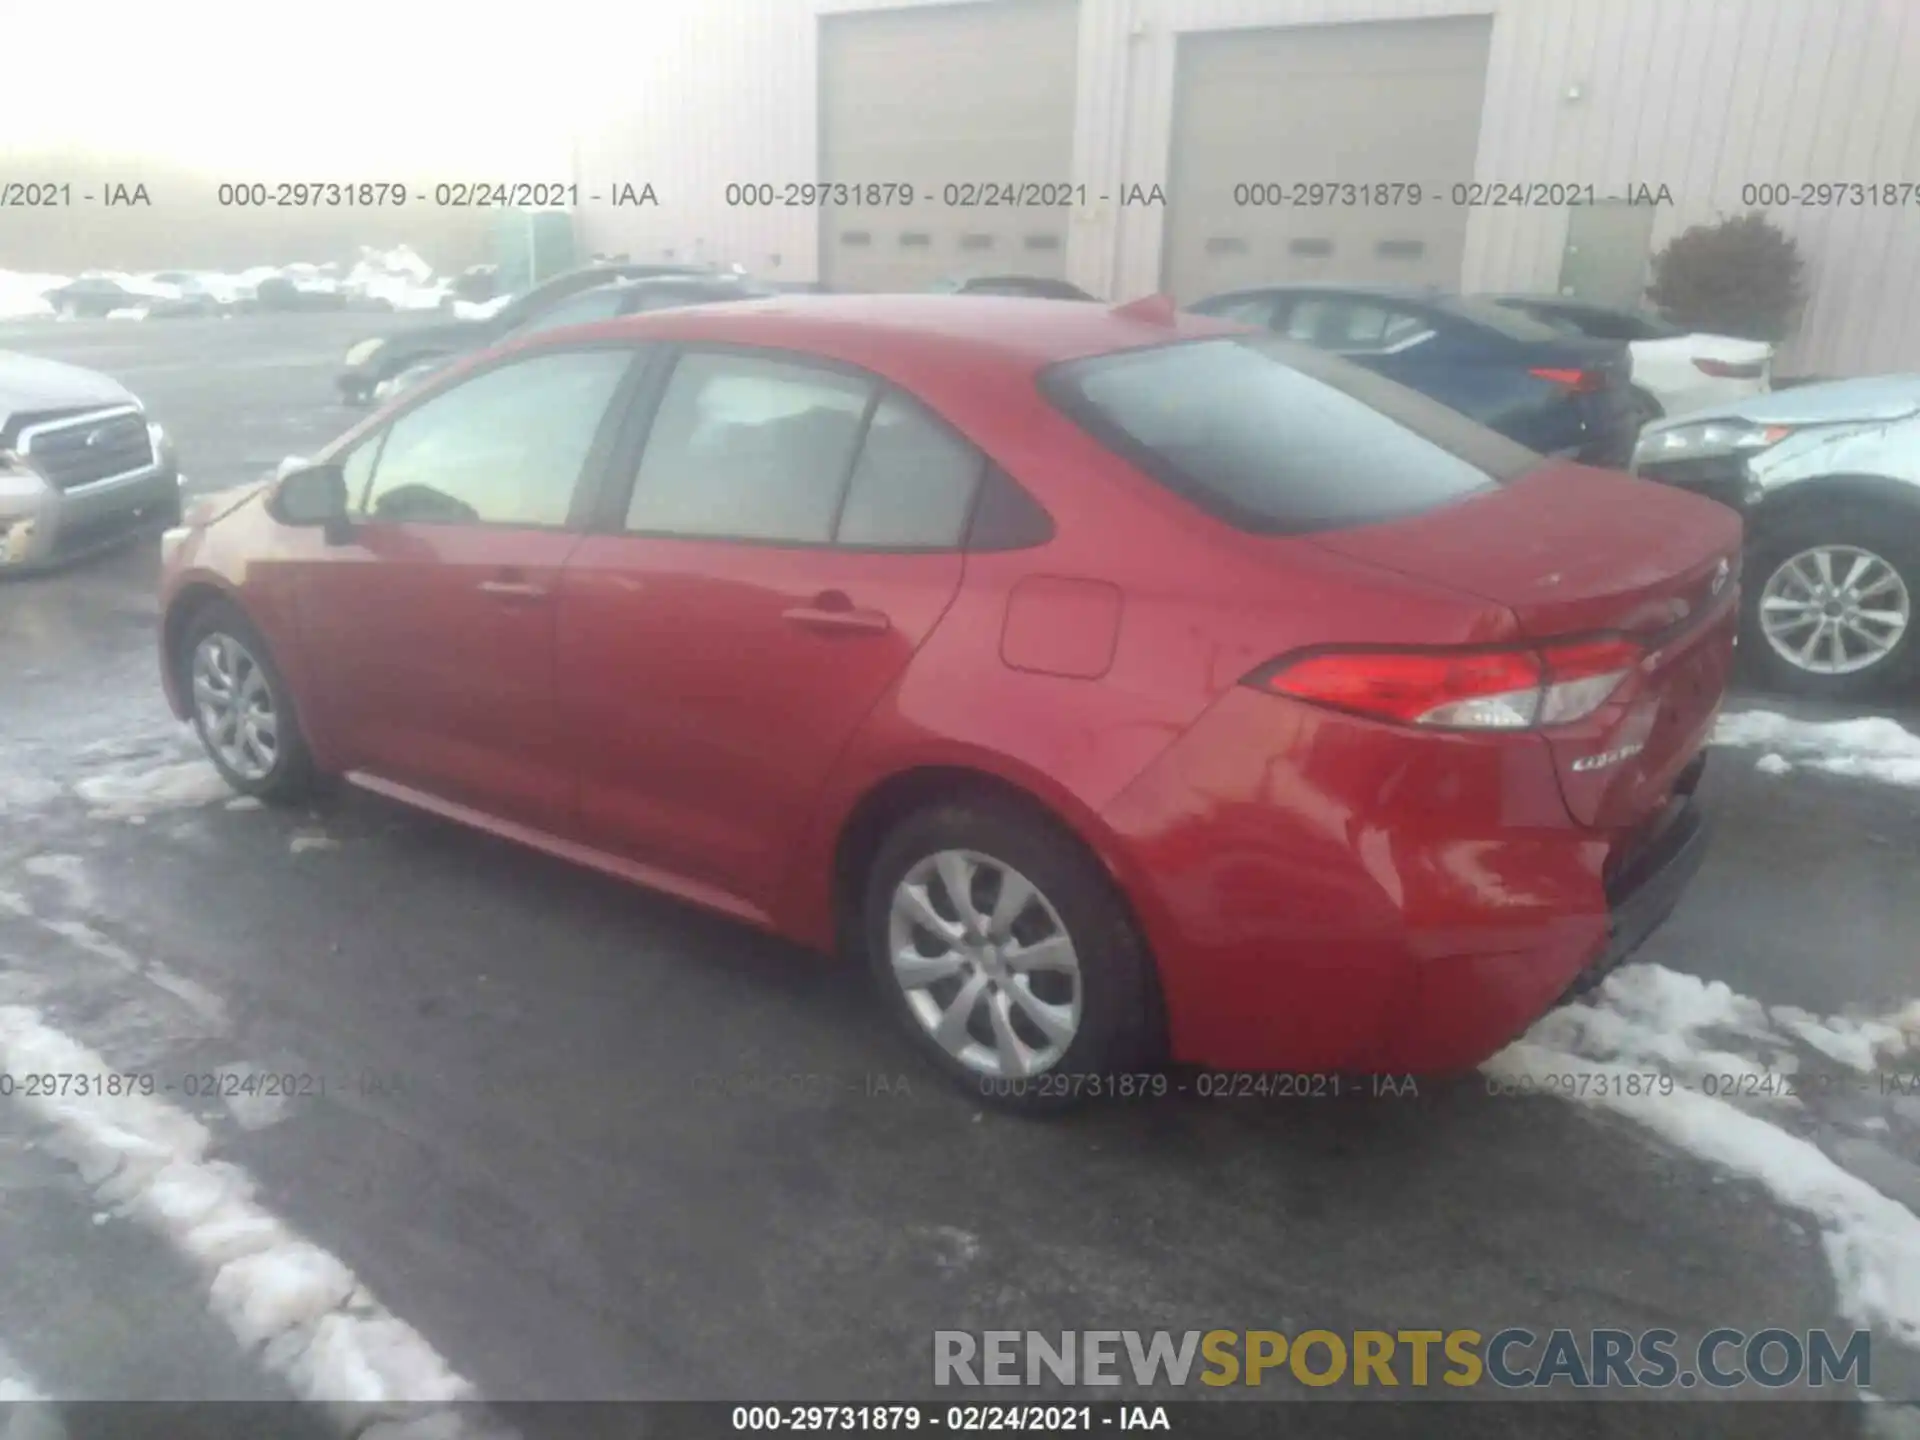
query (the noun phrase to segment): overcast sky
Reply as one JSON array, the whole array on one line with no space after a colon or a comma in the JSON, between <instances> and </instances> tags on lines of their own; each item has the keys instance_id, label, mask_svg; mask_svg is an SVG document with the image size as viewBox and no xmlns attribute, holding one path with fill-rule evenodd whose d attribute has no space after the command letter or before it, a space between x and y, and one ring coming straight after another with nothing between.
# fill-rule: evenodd
<instances>
[{"instance_id":1,"label":"overcast sky","mask_svg":"<svg viewBox=\"0 0 1920 1440\"><path fill-rule=\"evenodd\" d=\"M245 0L178 0L161 8L126 6L120 10L51 0L7 3L4 150L80 145L109 152L153 155L250 179L379 180L398 170L426 180L565 180L571 128L589 108L615 99L620 47L593 43L616 13L629 37L644 29L644 5L620 6L617 0L546 0L464 5L405 0L334 0L297 10Z\"/></svg>"}]
</instances>

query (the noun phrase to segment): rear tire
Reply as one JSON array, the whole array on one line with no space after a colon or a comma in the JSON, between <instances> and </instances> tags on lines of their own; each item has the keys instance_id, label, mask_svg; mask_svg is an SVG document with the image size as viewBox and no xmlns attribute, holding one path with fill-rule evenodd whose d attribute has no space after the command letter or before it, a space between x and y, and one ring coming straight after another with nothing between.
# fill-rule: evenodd
<instances>
[{"instance_id":1,"label":"rear tire","mask_svg":"<svg viewBox=\"0 0 1920 1440\"><path fill-rule=\"evenodd\" d=\"M1165 1055L1158 974L1110 877L1079 841L1037 812L992 796L946 802L909 815L885 837L868 872L861 926L867 961L884 1000L925 1058L952 1082L987 1103L1029 1112L1061 1109L1087 1100L1140 1096Z\"/></svg>"},{"instance_id":2,"label":"rear tire","mask_svg":"<svg viewBox=\"0 0 1920 1440\"><path fill-rule=\"evenodd\" d=\"M1920 517L1888 507L1847 507L1842 503L1831 512L1794 517L1757 537L1748 560L1742 649L1752 655L1766 679L1783 691L1810 698L1842 700L1879 695L1913 680L1920 651L1914 607L1920 603ZM1837 627L1843 649L1835 654L1831 636Z\"/></svg>"},{"instance_id":3,"label":"rear tire","mask_svg":"<svg viewBox=\"0 0 1920 1440\"><path fill-rule=\"evenodd\" d=\"M213 601L196 612L185 626L174 659L182 693L187 697L195 729L211 761L234 790L275 806L296 804L315 793L318 776L296 714L291 692L257 629L228 601Z\"/></svg>"}]
</instances>

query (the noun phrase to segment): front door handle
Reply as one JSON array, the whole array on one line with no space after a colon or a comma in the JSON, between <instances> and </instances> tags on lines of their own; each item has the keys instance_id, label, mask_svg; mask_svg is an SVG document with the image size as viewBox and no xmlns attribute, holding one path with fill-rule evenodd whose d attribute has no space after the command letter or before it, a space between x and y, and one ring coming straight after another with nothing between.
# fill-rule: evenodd
<instances>
[{"instance_id":1,"label":"front door handle","mask_svg":"<svg viewBox=\"0 0 1920 1440\"><path fill-rule=\"evenodd\" d=\"M488 580L480 583L478 588L481 593L504 598L537 599L545 597L548 593L545 587L527 581Z\"/></svg>"},{"instance_id":2,"label":"front door handle","mask_svg":"<svg viewBox=\"0 0 1920 1440\"><path fill-rule=\"evenodd\" d=\"M843 593L831 590L817 597L812 603L787 609L781 615L785 621L805 628L823 631L878 634L891 631L890 618L883 612L855 607Z\"/></svg>"}]
</instances>

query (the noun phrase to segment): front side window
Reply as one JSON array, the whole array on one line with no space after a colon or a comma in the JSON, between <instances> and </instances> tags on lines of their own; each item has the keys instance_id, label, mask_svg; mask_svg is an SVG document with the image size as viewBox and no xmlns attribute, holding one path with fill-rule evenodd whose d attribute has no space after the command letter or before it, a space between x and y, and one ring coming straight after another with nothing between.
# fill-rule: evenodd
<instances>
[{"instance_id":1,"label":"front side window","mask_svg":"<svg viewBox=\"0 0 1920 1440\"><path fill-rule=\"evenodd\" d=\"M494 524L553 527L566 524L587 458L612 398L634 359L628 348L550 352L498 366L436 395L394 420L379 448L364 506L365 518L381 521L441 524Z\"/></svg>"},{"instance_id":2,"label":"front side window","mask_svg":"<svg viewBox=\"0 0 1920 1440\"><path fill-rule=\"evenodd\" d=\"M813 365L727 353L685 354L674 367L645 445L625 524L632 532L816 544L830 541L874 389L874 382Z\"/></svg>"},{"instance_id":3,"label":"front side window","mask_svg":"<svg viewBox=\"0 0 1920 1440\"><path fill-rule=\"evenodd\" d=\"M1050 399L1103 443L1212 515L1258 533L1300 533L1396 519L1463 498L1537 467L1541 457L1421 394L1353 364L1268 336L1161 345L1068 363L1046 372L1042 384Z\"/></svg>"}]
</instances>

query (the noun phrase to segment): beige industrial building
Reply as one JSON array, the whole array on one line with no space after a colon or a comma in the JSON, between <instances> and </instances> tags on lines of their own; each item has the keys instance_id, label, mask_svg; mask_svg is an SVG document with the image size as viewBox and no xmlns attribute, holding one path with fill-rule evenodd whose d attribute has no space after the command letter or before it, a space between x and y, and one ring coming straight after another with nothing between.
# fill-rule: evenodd
<instances>
[{"instance_id":1,"label":"beige industrial building","mask_svg":"<svg viewBox=\"0 0 1920 1440\"><path fill-rule=\"evenodd\" d=\"M575 144L582 244L595 251L737 262L764 276L855 289L915 288L954 272L1012 271L1060 276L1114 300L1164 289L1183 302L1242 283L1320 279L1571 293L1631 303L1645 287L1652 254L1686 226L1762 207L1801 243L1811 298L1779 371L1824 375L1920 367L1920 0L883 0L661 0L627 31L611 21L603 43L625 47L620 98Z\"/></svg>"}]
</instances>

